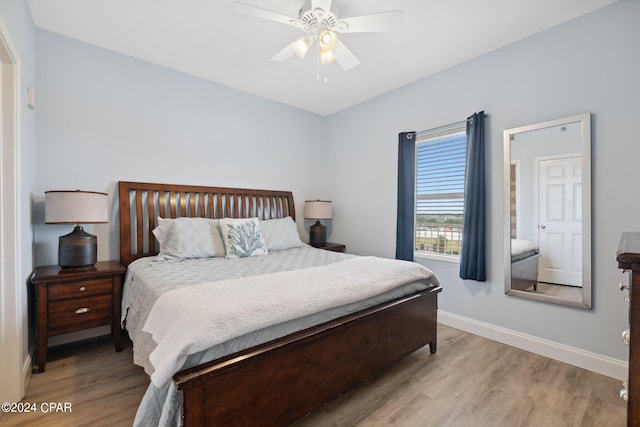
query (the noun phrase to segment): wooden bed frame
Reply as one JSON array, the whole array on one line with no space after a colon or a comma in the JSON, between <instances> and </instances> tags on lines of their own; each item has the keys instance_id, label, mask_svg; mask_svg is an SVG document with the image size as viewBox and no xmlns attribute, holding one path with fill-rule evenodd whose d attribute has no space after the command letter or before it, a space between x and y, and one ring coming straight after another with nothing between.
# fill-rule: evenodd
<instances>
[{"instance_id":1,"label":"wooden bed frame","mask_svg":"<svg viewBox=\"0 0 640 427\"><path fill-rule=\"evenodd\" d=\"M428 344L432 353L436 353L437 331L437 295L441 290L440 286L432 288L373 307L176 373L173 378L181 396L181 416L183 426L227 426L231 425L272 426L288 425L399 359ZM255 217L266 219L290 216L296 219L292 192L126 182L119 182L121 262L126 266L137 258L157 254L157 244L152 233L158 216L167 218L184 217L232 218Z\"/></svg>"}]
</instances>

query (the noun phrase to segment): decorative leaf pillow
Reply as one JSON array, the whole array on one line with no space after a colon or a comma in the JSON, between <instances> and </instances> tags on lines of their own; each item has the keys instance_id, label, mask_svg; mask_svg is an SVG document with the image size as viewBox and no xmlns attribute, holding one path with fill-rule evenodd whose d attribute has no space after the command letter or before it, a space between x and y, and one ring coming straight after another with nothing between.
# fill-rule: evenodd
<instances>
[{"instance_id":1,"label":"decorative leaf pillow","mask_svg":"<svg viewBox=\"0 0 640 427\"><path fill-rule=\"evenodd\" d=\"M220 220L219 224L226 251L225 257L229 258L257 256L266 255L268 252L259 224L258 218L241 219L225 218Z\"/></svg>"},{"instance_id":2,"label":"decorative leaf pillow","mask_svg":"<svg viewBox=\"0 0 640 427\"><path fill-rule=\"evenodd\" d=\"M153 231L160 244L160 252L158 255L158 260L200 258L207 258L225 255L225 249L223 241L218 228L218 220L203 218L178 218L169 220L165 219L159 220L159 225Z\"/></svg>"},{"instance_id":3,"label":"decorative leaf pillow","mask_svg":"<svg viewBox=\"0 0 640 427\"><path fill-rule=\"evenodd\" d=\"M304 246L306 245L301 240L297 229L297 225L291 217L287 216L288 217L259 221L260 226L266 246L268 251L277 250L281 250Z\"/></svg>"}]
</instances>

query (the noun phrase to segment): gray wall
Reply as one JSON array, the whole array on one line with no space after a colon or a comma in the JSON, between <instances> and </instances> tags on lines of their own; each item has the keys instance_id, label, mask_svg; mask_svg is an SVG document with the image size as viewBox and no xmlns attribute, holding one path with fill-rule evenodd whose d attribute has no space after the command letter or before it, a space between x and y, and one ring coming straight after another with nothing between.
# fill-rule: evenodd
<instances>
[{"instance_id":1,"label":"gray wall","mask_svg":"<svg viewBox=\"0 0 640 427\"><path fill-rule=\"evenodd\" d=\"M616 286L622 277L616 268L615 255L620 233L627 230L640 230L640 203L634 183L640 182L640 146L636 130L640 107L640 57L637 46L640 36L640 2L623 1L376 98L329 117L328 126L327 153L332 169L324 184L335 205L332 240L344 242L350 252L393 257L395 253L397 134L402 131L427 129L459 121L480 110L487 112L488 243L488 279L485 284L458 279L458 265L434 261L421 261L438 275L444 287L439 306L447 312L622 360L627 359L627 348L621 344L620 333L627 323L626 304ZM504 295L503 240L503 181L502 130L576 114L592 112L593 168L593 311L588 311L510 297Z\"/></svg>"},{"instance_id":2,"label":"gray wall","mask_svg":"<svg viewBox=\"0 0 640 427\"><path fill-rule=\"evenodd\" d=\"M324 144L326 118L270 101L48 32L39 30L37 34L38 82L39 91L38 108L37 197L35 219L36 265L57 264L57 237L70 231L72 226L44 224L43 199L45 190L78 188L109 193L112 208L110 225L88 226L87 230L98 235L98 260L119 259L118 220L115 196L118 180L292 190L301 219L304 198L327 197L318 191L320 181L315 173L312 152ZM300 231L304 233L303 222L298 220Z\"/></svg>"}]
</instances>

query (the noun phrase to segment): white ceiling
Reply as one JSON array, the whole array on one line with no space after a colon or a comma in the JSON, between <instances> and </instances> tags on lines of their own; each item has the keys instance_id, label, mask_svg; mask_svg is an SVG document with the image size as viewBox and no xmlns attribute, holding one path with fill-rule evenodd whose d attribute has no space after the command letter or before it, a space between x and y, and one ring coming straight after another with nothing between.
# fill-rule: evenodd
<instances>
[{"instance_id":1,"label":"white ceiling","mask_svg":"<svg viewBox=\"0 0 640 427\"><path fill-rule=\"evenodd\" d=\"M328 115L562 23L612 3L617 0L375 0L333 0L333 8L341 18L399 9L404 11L402 26L393 32L341 34L339 39L362 61L359 66L345 73L336 62L327 67L328 84L316 81L316 57L309 54L303 61L294 56L285 63L269 62L270 58L303 33L299 30L283 24L234 13L232 0L28 0L35 25L40 28L137 58L322 115ZM295 18L305 0L242 0L248 3Z\"/></svg>"}]
</instances>

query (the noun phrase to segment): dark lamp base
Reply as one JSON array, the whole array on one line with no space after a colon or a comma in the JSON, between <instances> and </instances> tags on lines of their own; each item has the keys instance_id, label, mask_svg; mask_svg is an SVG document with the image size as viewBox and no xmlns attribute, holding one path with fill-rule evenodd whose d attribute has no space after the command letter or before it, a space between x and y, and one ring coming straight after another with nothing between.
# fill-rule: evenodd
<instances>
[{"instance_id":1,"label":"dark lamp base","mask_svg":"<svg viewBox=\"0 0 640 427\"><path fill-rule=\"evenodd\" d=\"M81 225L77 225L71 233L59 237L59 243L58 264L63 268L84 268L91 267L97 262L97 237L84 231Z\"/></svg>"},{"instance_id":2,"label":"dark lamp base","mask_svg":"<svg viewBox=\"0 0 640 427\"><path fill-rule=\"evenodd\" d=\"M310 227L310 245L316 247L320 247L325 246L326 242L326 227L321 224L318 219L315 224Z\"/></svg>"}]
</instances>

